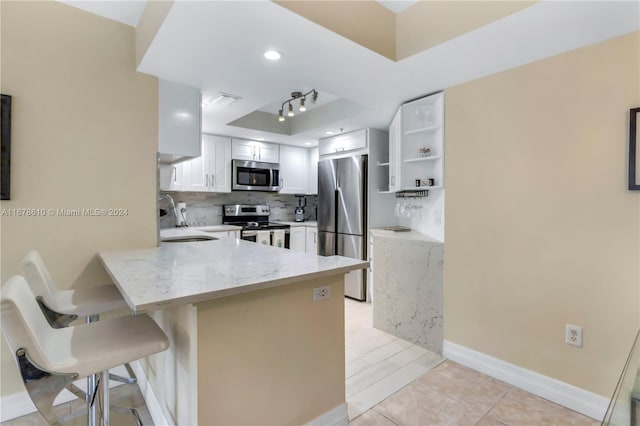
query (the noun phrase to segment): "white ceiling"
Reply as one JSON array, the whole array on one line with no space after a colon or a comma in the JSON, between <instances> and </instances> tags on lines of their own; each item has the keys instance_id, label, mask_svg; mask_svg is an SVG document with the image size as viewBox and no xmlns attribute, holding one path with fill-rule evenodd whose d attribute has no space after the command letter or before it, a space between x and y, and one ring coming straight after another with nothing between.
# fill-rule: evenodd
<instances>
[{"instance_id":1,"label":"white ceiling","mask_svg":"<svg viewBox=\"0 0 640 426\"><path fill-rule=\"evenodd\" d=\"M58 1L94 14L102 16L118 22L126 24L130 26L136 27L142 14L146 4L146 0L58 0Z\"/></svg>"},{"instance_id":2,"label":"white ceiling","mask_svg":"<svg viewBox=\"0 0 640 426\"><path fill-rule=\"evenodd\" d=\"M545 1L396 63L269 1L183 1L176 1L137 70L168 80L200 88L206 98L221 92L237 95L243 98L226 107L207 108L203 112L203 128L205 132L253 139L263 137L268 141L299 145L325 137L325 130L353 130L364 127L387 128L395 111L403 102L477 78L631 32L640 29L640 3L635 1ZM324 108L325 116L315 128L307 118L305 126L290 125L297 130L290 135L253 130L226 124L259 110L272 111L274 121L280 103L289 97L291 91L314 87L321 94L333 94L342 105L352 105L351 110L340 117ZM277 63L263 59L264 50L277 49L284 56Z\"/></svg>"},{"instance_id":3,"label":"white ceiling","mask_svg":"<svg viewBox=\"0 0 640 426\"><path fill-rule=\"evenodd\" d=\"M403 11L409 7L417 2L419 0L377 0L380 4L397 14Z\"/></svg>"}]
</instances>

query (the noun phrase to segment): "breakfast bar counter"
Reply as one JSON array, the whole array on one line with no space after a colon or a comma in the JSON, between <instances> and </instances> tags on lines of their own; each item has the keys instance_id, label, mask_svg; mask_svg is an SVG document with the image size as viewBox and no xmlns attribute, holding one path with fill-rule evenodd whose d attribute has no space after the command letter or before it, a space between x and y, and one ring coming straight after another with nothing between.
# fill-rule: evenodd
<instances>
[{"instance_id":1,"label":"breakfast bar counter","mask_svg":"<svg viewBox=\"0 0 640 426\"><path fill-rule=\"evenodd\" d=\"M345 273L368 266L368 262L339 256L322 257L231 238L222 238L208 241L163 243L157 248L100 252L99 256L108 273L125 298L132 311L136 313L162 308L172 307L188 303L195 303L321 277Z\"/></svg>"},{"instance_id":2,"label":"breakfast bar counter","mask_svg":"<svg viewBox=\"0 0 640 426\"><path fill-rule=\"evenodd\" d=\"M188 242L163 242L156 248L99 252L99 258L134 313L147 312L170 338L170 348L165 352L142 360L134 367L144 383L143 390L155 424L212 425L342 423L348 423L345 397L344 306L344 274L368 266L368 262L337 256L323 257L231 238ZM313 296L320 290L325 297L319 300ZM182 235L195 237L193 230Z\"/></svg>"}]
</instances>

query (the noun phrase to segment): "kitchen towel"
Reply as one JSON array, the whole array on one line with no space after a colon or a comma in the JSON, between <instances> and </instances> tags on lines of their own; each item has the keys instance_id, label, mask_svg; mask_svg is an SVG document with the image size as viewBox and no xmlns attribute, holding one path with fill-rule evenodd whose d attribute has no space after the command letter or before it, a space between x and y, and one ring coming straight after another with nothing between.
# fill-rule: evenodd
<instances>
[{"instance_id":1,"label":"kitchen towel","mask_svg":"<svg viewBox=\"0 0 640 426\"><path fill-rule=\"evenodd\" d=\"M273 238L272 245L277 247L284 248L285 246L285 231L283 230L273 230Z\"/></svg>"},{"instance_id":2,"label":"kitchen towel","mask_svg":"<svg viewBox=\"0 0 640 426\"><path fill-rule=\"evenodd\" d=\"M271 232L269 231L257 231L256 242L260 244L263 244L270 245L270 236Z\"/></svg>"}]
</instances>

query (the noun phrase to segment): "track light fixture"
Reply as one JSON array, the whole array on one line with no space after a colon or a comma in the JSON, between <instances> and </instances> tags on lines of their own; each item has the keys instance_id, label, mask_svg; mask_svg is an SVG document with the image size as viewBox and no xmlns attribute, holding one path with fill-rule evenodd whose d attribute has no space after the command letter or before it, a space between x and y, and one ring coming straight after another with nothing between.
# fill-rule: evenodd
<instances>
[{"instance_id":1,"label":"track light fixture","mask_svg":"<svg viewBox=\"0 0 640 426\"><path fill-rule=\"evenodd\" d=\"M300 99L299 111L303 112L307 110L305 103L307 96L311 96L311 102L315 104L318 97L318 92L314 89L313 89L303 94L302 92L296 91L291 93L291 98L283 102L279 111L278 118L279 122L285 121L285 117L283 113L285 110L285 105L288 104L288 111L287 115L292 118L294 115L293 107L291 102Z\"/></svg>"}]
</instances>

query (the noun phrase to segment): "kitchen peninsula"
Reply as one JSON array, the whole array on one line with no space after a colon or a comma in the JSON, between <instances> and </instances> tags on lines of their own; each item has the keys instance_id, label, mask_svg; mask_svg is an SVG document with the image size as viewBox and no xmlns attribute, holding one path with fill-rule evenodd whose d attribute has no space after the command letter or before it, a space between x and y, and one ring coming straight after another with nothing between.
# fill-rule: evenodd
<instances>
[{"instance_id":1,"label":"kitchen peninsula","mask_svg":"<svg viewBox=\"0 0 640 426\"><path fill-rule=\"evenodd\" d=\"M149 357L143 370L167 421L173 424L305 424L328 413L344 412L346 417L344 370L344 273L367 266L367 262L337 256L322 257L230 238L221 238L216 240L180 243L163 243L157 248L100 252L99 256L107 271L124 296L133 312L148 312L170 337L171 347L164 355ZM327 286L331 297L313 303L314 288Z\"/></svg>"}]
</instances>

